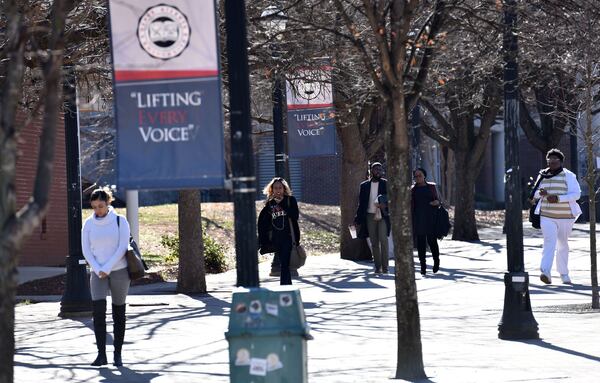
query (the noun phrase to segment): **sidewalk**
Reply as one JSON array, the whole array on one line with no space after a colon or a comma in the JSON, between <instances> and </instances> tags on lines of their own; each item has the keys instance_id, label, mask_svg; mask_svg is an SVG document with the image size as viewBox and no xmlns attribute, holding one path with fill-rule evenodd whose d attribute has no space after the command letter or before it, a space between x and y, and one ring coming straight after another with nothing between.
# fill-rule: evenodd
<instances>
[{"instance_id":1,"label":"sidewalk","mask_svg":"<svg viewBox=\"0 0 600 383\"><path fill-rule=\"evenodd\" d=\"M506 269L505 242L498 227L480 231L481 243L468 243L445 240L440 243L442 254L440 273L422 278L417 272L417 280L425 370L430 382L597 382L600 375L600 312L577 313L571 306L591 303L588 239L585 225L576 225L571 244L570 268L574 286L562 285L556 274L551 286L542 285L538 277L541 243L540 232L526 228L525 263L531 279L530 292L534 315L539 325L540 341L504 341L498 339L498 326L502 313L504 293L503 275ZM228 345L223 333L227 330L229 306L236 275L234 270L223 274L208 276L209 294L200 296L187 296L174 293L175 283L167 283L134 287L128 301L128 325L123 355L125 367L92 368L88 364L96 357L91 319L58 319L59 303L50 302L19 306L16 310L16 330L15 383L38 382L228 382ZM309 382L385 382L394 377L396 362L396 326L394 280L392 275L376 276L371 272L372 264L340 260L338 253L325 256L310 257L295 284L300 290L314 339L308 342ZM269 265L260 264L261 287L277 286L279 280L267 277ZM107 351L113 351L109 337Z\"/></svg>"}]
</instances>

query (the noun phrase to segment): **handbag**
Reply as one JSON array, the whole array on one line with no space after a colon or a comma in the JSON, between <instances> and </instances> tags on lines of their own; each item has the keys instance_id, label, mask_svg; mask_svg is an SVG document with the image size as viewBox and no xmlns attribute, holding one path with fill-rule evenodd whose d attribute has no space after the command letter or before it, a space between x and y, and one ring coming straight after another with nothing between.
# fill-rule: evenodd
<instances>
[{"instance_id":1,"label":"handbag","mask_svg":"<svg viewBox=\"0 0 600 383\"><path fill-rule=\"evenodd\" d=\"M306 252L302 246L297 244L295 237L295 235L291 218L288 218L289 220L291 236L292 236L292 248L290 256L290 269L296 270L304 265L306 260L307 256Z\"/></svg>"},{"instance_id":2,"label":"handbag","mask_svg":"<svg viewBox=\"0 0 600 383\"><path fill-rule=\"evenodd\" d=\"M544 177L540 175L536 181L535 185L531 192L530 191L529 201L531 205L529 209L529 221L532 225L533 228L537 229L541 229L540 215L535 213L537 205L537 201L534 200L535 193Z\"/></svg>"},{"instance_id":3,"label":"handbag","mask_svg":"<svg viewBox=\"0 0 600 383\"><path fill-rule=\"evenodd\" d=\"M441 204L435 209L434 216L434 228L435 238L442 239L449 234L450 229L452 226L450 222L449 217L448 211L444 208L443 204L439 203Z\"/></svg>"},{"instance_id":4,"label":"handbag","mask_svg":"<svg viewBox=\"0 0 600 383\"><path fill-rule=\"evenodd\" d=\"M149 269L148 267L141 257L141 253L134 239L130 235L129 241L128 248L125 253L125 257L127 264L127 268L130 279L134 280L142 278L145 274L145 270ZM120 228L120 218L121 217L117 216L117 224Z\"/></svg>"}]
</instances>

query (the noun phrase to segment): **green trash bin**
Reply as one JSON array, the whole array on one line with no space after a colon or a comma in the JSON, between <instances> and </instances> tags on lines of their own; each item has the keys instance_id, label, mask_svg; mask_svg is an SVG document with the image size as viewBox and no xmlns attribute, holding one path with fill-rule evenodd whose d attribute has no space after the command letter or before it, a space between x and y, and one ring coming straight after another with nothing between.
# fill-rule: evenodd
<instances>
[{"instance_id":1,"label":"green trash bin","mask_svg":"<svg viewBox=\"0 0 600 383\"><path fill-rule=\"evenodd\" d=\"M305 317L300 293L297 289L286 287L269 289L261 288L239 289L233 292L228 331L224 334L229 343L230 382L238 383L298 383L307 382L307 340L311 338Z\"/></svg>"}]
</instances>

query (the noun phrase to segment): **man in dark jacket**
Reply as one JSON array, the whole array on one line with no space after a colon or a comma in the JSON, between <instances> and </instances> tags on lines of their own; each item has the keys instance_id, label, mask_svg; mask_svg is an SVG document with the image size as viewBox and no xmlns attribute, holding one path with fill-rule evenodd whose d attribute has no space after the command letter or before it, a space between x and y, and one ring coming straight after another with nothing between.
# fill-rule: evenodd
<instances>
[{"instance_id":1,"label":"man in dark jacket","mask_svg":"<svg viewBox=\"0 0 600 383\"><path fill-rule=\"evenodd\" d=\"M358 234L359 238L369 238L371 242L371 247L375 264L375 272L379 274L388 272L388 237L390 230L390 226L387 202L387 180L382 178L383 172L383 168L380 162L375 162L371 164L370 173L370 179L361 183L360 187L359 202L354 222L359 227Z\"/></svg>"}]
</instances>

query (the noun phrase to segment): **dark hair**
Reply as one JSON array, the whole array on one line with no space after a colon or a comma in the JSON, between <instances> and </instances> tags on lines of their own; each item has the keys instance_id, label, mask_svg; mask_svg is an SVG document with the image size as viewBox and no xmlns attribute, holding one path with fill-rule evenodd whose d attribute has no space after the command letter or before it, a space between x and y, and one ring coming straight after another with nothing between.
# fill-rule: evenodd
<instances>
[{"instance_id":1,"label":"dark hair","mask_svg":"<svg viewBox=\"0 0 600 383\"><path fill-rule=\"evenodd\" d=\"M564 162L564 155L559 149L555 148L551 149L546 153L546 159L553 155L559 158L561 162Z\"/></svg>"},{"instance_id":2,"label":"dark hair","mask_svg":"<svg viewBox=\"0 0 600 383\"><path fill-rule=\"evenodd\" d=\"M380 162L374 162L370 165L370 169L372 169L376 166L384 167L383 166Z\"/></svg>"},{"instance_id":3,"label":"dark hair","mask_svg":"<svg viewBox=\"0 0 600 383\"><path fill-rule=\"evenodd\" d=\"M113 201L113 197L112 192L108 187L103 187L105 188L98 188L93 191L90 196L90 202L92 201L99 200L103 201L109 204Z\"/></svg>"},{"instance_id":4,"label":"dark hair","mask_svg":"<svg viewBox=\"0 0 600 383\"><path fill-rule=\"evenodd\" d=\"M427 174L426 170L420 167L418 167L413 170L413 178L415 175L416 171L419 171L423 173L425 179L426 177L427 179Z\"/></svg>"}]
</instances>

